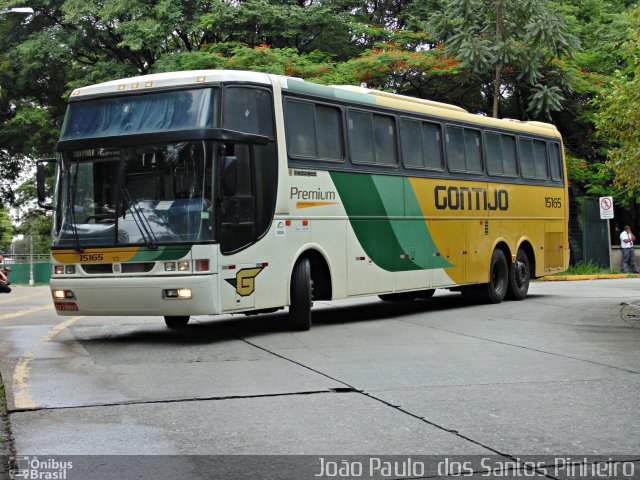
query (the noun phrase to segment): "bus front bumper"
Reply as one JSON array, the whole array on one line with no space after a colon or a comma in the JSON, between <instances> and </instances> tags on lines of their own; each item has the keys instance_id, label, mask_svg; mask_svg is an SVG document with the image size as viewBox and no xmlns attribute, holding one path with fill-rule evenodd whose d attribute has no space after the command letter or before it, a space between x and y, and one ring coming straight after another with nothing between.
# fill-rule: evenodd
<instances>
[{"instance_id":1,"label":"bus front bumper","mask_svg":"<svg viewBox=\"0 0 640 480\"><path fill-rule=\"evenodd\" d=\"M217 274L210 275L159 277L138 277L62 279L52 277L50 284L54 305L58 315L133 316L183 316L219 314L221 310L218 299L217 284ZM53 292L58 292L59 297L64 294L64 298L56 298ZM190 292L190 298L186 297Z\"/></svg>"}]
</instances>

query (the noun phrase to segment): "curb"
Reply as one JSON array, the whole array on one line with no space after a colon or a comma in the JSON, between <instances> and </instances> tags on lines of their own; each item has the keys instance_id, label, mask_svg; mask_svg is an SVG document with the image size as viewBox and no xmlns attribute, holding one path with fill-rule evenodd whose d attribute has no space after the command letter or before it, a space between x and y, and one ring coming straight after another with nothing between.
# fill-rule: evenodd
<instances>
[{"instance_id":1,"label":"curb","mask_svg":"<svg viewBox=\"0 0 640 480\"><path fill-rule=\"evenodd\" d=\"M2 378L0 374L0 480L9 480L9 458L12 454L11 447L11 440L10 433L8 430L8 422L6 416L6 406Z\"/></svg>"},{"instance_id":2,"label":"curb","mask_svg":"<svg viewBox=\"0 0 640 480\"><path fill-rule=\"evenodd\" d=\"M590 280L613 279L632 278L640 278L640 274L594 274L592 275L563 275L542 277L540 280L543 281L567 281Z\"/></svg>"}]
</instances>

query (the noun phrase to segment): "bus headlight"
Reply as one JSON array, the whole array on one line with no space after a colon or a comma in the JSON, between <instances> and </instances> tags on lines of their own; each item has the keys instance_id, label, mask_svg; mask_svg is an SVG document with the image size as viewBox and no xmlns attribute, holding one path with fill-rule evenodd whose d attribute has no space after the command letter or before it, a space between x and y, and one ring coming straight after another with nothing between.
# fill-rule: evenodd
<instances>
[{"instance_id":1,"label":"bus headlight","mask_svg":"<svg viewBox=\"0 0 640 480\"><path fill-rule=\"evenodd\" d=\"M188 261L181 261L179 262L178 263L178 271L189 271L190 269L190 262Z\"/></svg>"},{"instance_id":2,"label":"bus headlight","mask_svg":"<svg viewBox=\"0 0 640 480\"><path fill-rule=\"evenodd\" d=\"M75 297L73 291L69 290L54 290L53 289L52 294L55 300L74 299Z\"/></svg>"},{"instance_id":3,"label":"bus headlight","mask_svg":"<svg viewBox=\"0 0 640 480\"><path fill-rule=\"evenodd\" d=\"M164 267L166 272L167 271L174 271L176 270L176 266L175 262L165 262Z\"/></svg>"},{"instance_id":4,"label":"bus headlight","mask_svg":"<svg viewBox=\"0 0 640 480\"><path fill-rule=\"evenodd\" d=\"M192 299L192 290L189 288L177 288L175 289L168 289L164 290L164 298L169 299Z\"/></svg>"},{"instance_id":5,"label":"bus headlight","mask_svg":"<svg viewBox=\"0 0 640 480\"><path fill-rule=\"evenodd\" d=\"M177 290L178 296L179 298L184 299L188 299L192 298L192 292L190 288L181 288Z\"/></svg>"},{"instance_id":6,"label":"bus headlight","mask_svg":"<svg viewBox=\"0 0 640 480\"><path fill-rule=\"evenodd\" d=\"M54 272L56 275L60 275L64 274L65 269L64 265L55 265L54 268Z\"/></svg>"}]
</instances>

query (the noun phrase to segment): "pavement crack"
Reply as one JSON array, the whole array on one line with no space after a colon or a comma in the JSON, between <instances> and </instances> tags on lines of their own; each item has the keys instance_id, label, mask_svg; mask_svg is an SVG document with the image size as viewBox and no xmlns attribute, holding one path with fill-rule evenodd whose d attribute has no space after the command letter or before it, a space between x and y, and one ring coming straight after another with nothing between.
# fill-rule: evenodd
<instances>
[{"instance_id":1,"label":"pavement crack","mask_svg":"<svg viewBox=\"0 0 640 480\"><path fill-rule=\"evenodd\" d=\"M270 350L238 336L238 340L242 341L269 354L291 363L329 379L344 385L347 388L342 388L332 389L346 392L350 392L362 395L395 410L401 414L406 415L435 428L439 430L455 436L474 445L478 446L505 458L511 460L516 460L517 457L507 454L465 435L454 429L450 429L436 423L409 411L398 405L395 405L370 393L356 387L342 380L336 378L326 373Z\"/></svg>"},{"instance_id":2,"label":"pavement crack","mask_svg":"<svg viewBox=\"0 0 640 480\"><path fill-rule=\"evenodd\" d=\"M193 402L214 401L244 399L267 398L293 396L300 396L324 394L344 393L351 392L351 389L333 389L292 392L265 394L216 396L154 400L139 400L79 405L57 406L40 406L33 408L16 408L8 410L9 414L56 410L82 409L85 408L98 408L116 406L144 405L161 404L173 404Z\"/></svg>"},{"instance_id":3,"label":"pavement crack","mask_svg":"<svg viewBox=\"0 0 640 480\"><path fill-rule=\"evenodd\" d=\"M413 325L420 326L465 337L489 342L497 344L545 354L554 356L583 362L591 364L610 368L628 373L640 375L639 371L629 369L591 360L544 350L517 344L510 343L479 336L464 333L439 327L411 322L404 320L399 320L399 321Z\"/></svg>"}]
</instances>

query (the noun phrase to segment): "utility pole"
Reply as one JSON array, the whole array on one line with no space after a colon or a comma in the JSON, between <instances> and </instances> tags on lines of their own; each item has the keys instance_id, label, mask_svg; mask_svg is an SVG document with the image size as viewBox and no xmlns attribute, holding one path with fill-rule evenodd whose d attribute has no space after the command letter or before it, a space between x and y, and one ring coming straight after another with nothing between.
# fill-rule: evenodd
<instances>
[{"instance_id":1,"label":"utility pole","mask_svg":"<svg viewBox=\"0 0 640 480\"><path fill-rule=\"evenodd\" d=\"M30 264L29 273L29 286L33 287L35 283L34 280L34 275L33 254L33 235L31 232L29 235L29 250L30 248L29 259Z\"/></svg>"}]
</instances>

